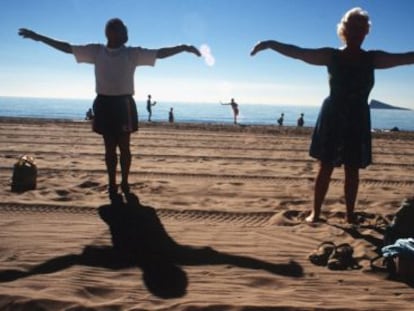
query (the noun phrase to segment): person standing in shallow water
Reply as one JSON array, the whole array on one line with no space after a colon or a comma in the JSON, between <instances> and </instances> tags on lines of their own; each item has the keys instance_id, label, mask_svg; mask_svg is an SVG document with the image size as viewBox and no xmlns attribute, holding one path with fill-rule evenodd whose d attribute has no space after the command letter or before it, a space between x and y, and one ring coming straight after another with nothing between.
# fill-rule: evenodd
<instances>
[{"instance_id":1,"label":"person standing in shallow water","mask_svg":"<svg viewBox=\"0 0 414 311\"><path fill-rule=\"evenodd\" d=\"M310 149L310 155L320 161L320 167L315 181L313 210L306 220L311 223L320 220L321 207L329 187L332 172L335 167L344 165L345 175L344 191L345 195L347 222L352 223L356 221L354 214L355 205L359 184L359 169L368 167L372 162L370 113L367 99L374 84L374 70L387 68L414 63L414 52L400 53L393 53L377 50L365 51L361 46L370 29L370 20L368 14L360 8L354 8L345 13L337 27L338 35L345 45L339 49L330 47L313 49L300 47L272 40L259 42L254 47L251 53L252 56L265 49L270 49L289 57L301 60L312 65L324 66L328 67L330 94L323 102L313 134Z\"/></svg>"},{"instance_id":2,"label":"person standing in shallow water","mask_svg":"<svg viewBox=\"0 0 414 311\"><path fill-rule=\"evenodd\" d=\"M297 121L297 126L299 127L303 127L304 125L304 113L301 113L300 116Z\"/></svg>"},{"instance_id":3,"label":"person standing in shallow water","mask_svg":"<svg viewBox=\"0 0 414 311\"><path fill-rule=\"evenodd\" d=\"M146 107L148 114L148 122L151 122L152 114L152 106L155 106L156 105L156 101L152 102L151 99L151 95L148 95L147 101L147 105Z\"/></svg>"},{"instance_id":4,"label":"person standing in shallow water","mask_svg":"<svg viewBox=\"0 0 414 311\"><path fill-rule=\"evenodd\" d=\"M235 101L232 97L230 103L222 103L222 105L230 105L232 109L233 113L234 120L234 124L237 124L237 119L239 114L239 110L238 105Z\"/></svg>"},{"instance_id":5,"label":"person standing in shallow water","mask_svg":"<svg viewBox=\"0 0 414 311\"><path fill-rule=\"evenodd\" d=\"M169 123L174 123L174 115L173 108L171 107L168 115L168 119Z\"/></svg>"},{"instance_id":6,"label":"person standing in shallow water","mask_svg":"<svg viewBox=\"0 0 414 311\"><path fill-rule=\"evenodd\" d=\"M280 117L277 119L277 122L279 126L283 126L284 118L284 113L281 113Z\"/></svg>"},{"instance_id":7,"label":"person standing in shallow water","mask_svg":"<svg viewBox=\"0 0 414 311\"><path fill-rule=\"evenodd\" d=\"M28 29L22 28L18 31L20 36L41 42L65 53L74 54L78 63L89 63L95 66L96 96L93 106L94 113L93 130L103 136L105 151L105 160L108 177L108 188L110 200L118 199L119 195L116 180L116 170L118 161L117 147L120 151L121 180L121 190L125 193L129 193L129 173L131 164L130 137L131 133L138 130L138 119L136 105L133 98L134 90L134 74L137 66L154 66L157 59L167 58L182 52L188 52L201 57L199 50L191 45L180 45L156 49L146 49L139 47L130 47L124 46L128 40L128 31L121 19L115 18L108 21L105 28L105 33L107 40L106 45L100 44L72 45L66 42L56 40L37 33Z\"/></svg>"}]
</instances>

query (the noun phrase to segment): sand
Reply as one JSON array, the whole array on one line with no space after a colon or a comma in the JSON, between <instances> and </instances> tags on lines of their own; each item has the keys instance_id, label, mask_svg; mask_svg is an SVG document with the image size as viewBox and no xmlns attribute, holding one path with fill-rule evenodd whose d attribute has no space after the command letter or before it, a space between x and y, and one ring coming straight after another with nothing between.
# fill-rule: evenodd
<instances>
[{"instance_id":1,"label":"sand","mask_svg":"<svg viewBox=\"0 0 414 311\"><path fill-rule=\"evenodd\" d=\"M312 207L313 185L318 163L307 155L312 129L294 127L143 123L132 139L133 162L130 179L132 194L126 204L110 207L106 187L106 175L101 137L91 132L89 123L3 118L0 122L0 202L0 310L379 310L412 310L414 291L411 284L389 279L387 273L370 270L370 259L376 256L381 245L383 230L405 198L413 196L414 182L414 133L375 133L373 140L374 165L361 171L357 210L361 223L357 226L349 226L344 222L343 169L336 169L323 209L323 222L308 225L304 220ZM312 264L307 257L323 240L350 244L354 250L354 259L361 268L337 271ZM14 162L23 154L34 156L38 168L37 189L22 193L9 191Z\"/></svg>"}]
</instances>

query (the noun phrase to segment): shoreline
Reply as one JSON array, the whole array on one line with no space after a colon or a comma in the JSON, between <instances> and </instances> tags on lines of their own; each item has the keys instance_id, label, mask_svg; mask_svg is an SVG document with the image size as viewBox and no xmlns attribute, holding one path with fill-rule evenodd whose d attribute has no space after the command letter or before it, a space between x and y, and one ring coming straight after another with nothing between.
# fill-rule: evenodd
<instances>
[{"instance_id":1,"label":"shoreline","mask_svg":"<svg viewBox=\"0 0 414 311\"><path fill-rule=\"evenodd\" d=\"M164 128L184 130L201 130L218 132L222 131L227 132L239 132L275 135L295 135L308 136L312 135L314 127L281 126L277 125L255 124L240 124L234 125L233 123L189 122L179 122L171 123L159 121L148 122L146 121L139 121L139 129L152 128ZM17 117L8 117L0 116L0 123L33 124L45 124L49 123L64 124L88 124L92 121L85 120L54 118L39 118ZM405 131L377 130L373 129L371 132L373 138L392 138L408 140L414 140L414 131Z\"/></svg>"}]
</instances>

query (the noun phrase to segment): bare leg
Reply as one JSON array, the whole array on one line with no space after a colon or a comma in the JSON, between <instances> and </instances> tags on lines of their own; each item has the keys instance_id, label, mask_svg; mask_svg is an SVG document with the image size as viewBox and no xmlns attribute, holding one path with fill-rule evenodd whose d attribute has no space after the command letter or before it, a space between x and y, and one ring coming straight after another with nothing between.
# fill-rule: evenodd
<instances>
[{"instance_id":1,"label":"bare leg","mask_svg":"<svg viewBox=\"0 0 414 311\"><path fill-rule=\"evenodd\" d=\"M347 219L347 223L355 223L354 212L355 204L359 186L359 170L357 167L353 167L345 166L345 184L344 189L346 205Z\"/></svg>"},{"instance_id":2,"label":"bare leg","mask_svg":"<svg viewBox=\"0 0 414 311\"><path fill-rule=\"evenodd\" d=\"M117 140L116 136L104 135L105 153L105 161L107 169L108 179L108 187L111 195L111 192L116 192L117 187L116 182L116 177L117 157L116 150L117 144Z\"/></svg>"},{"instance_id":3,"label":"bare leg","mask_svg":"<svg viewBox=\"0 0 414 311\"><path fill-rule=\"evenodd\" d=\"M316 178L315 184L314 195L314 203L313 210L309 216L306 219L307 222L316 222L319 220L321 209L322 204L324 200L328 190L331 177L334 167L331 165L325 164L321 162L318 174Z\"/></svg>"},{"instance_id":4,"label":"bare leg","mask_svg":"<svg viewBox=\"0 0 414 311\"><path fill-rule=\"evenodd\" d=\"M120 155L121 175L122 177L121 188L124 193L128 193L129 191L129 185L128 181L131 163L130 141L130 133L125 133L120 136L119 141Z\"/></svg>"}]
</instances>

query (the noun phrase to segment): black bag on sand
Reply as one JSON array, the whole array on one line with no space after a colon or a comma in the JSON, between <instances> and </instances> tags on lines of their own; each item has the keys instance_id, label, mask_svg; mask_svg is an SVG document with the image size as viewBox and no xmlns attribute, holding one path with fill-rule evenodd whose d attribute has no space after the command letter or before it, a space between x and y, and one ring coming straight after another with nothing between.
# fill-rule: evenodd
<instances>
[{"instance_id":1,"label":"black bag on sand","mask_svg":"<svg viewBox=\"0 0 414 311\"><path fill-rule=\"evenodd\" d=\"M395 243L397 239L404 238L414 238L414 198L406 198L402 203L398 210L396 212L393 221L386 229L384 236L384 246L389 245Z\"/></svg>"},{"instance_id":2,"label":"black bag on sand","mask_svg":"<svg viewBox=\"0 0 414 311\"><path fill-rule=\"evenodd\" d=\"M404 200L396 212L392 223L386 227L383 239L383 247L394 244L399 239L414 238L414 197ZM402 256L386 257L379 255L371 260L371 268L374 270L379 270L387 271L391 278L398 278L414 282L414 263L413 259ZM376 263L379 261L383 261L379 268Z\"/></svg>"},{"instance_id":3,"label":"black bag on sand","mask_svg":"<svg viewBox=\"0 0 414 311\"><path fill-rule=\"evenodd\" d=\"M13 169L13 173L11 187L11 192L22 192L36 189L37 172L37 168L35 163L33 157L28 156L24 155L16 162Z\"/></svg>"}]
</instances>

